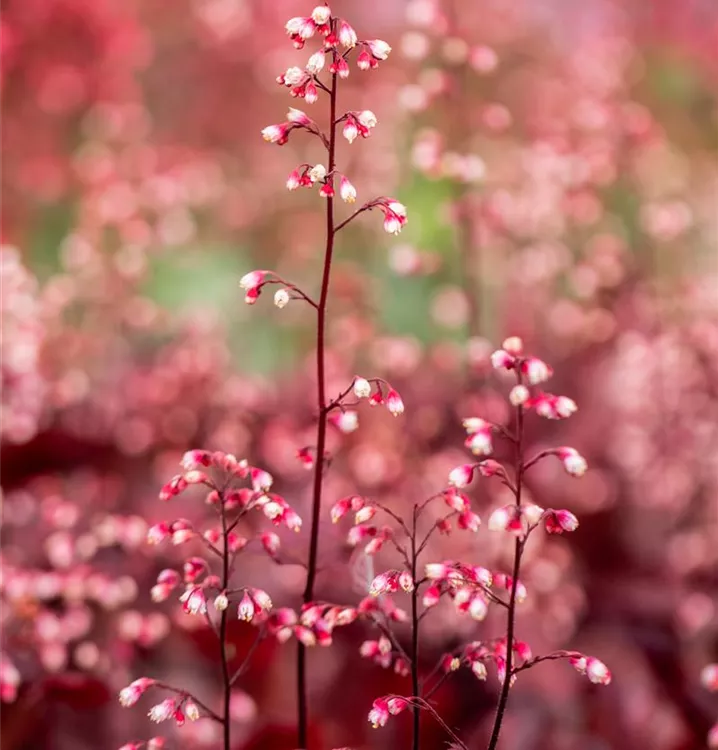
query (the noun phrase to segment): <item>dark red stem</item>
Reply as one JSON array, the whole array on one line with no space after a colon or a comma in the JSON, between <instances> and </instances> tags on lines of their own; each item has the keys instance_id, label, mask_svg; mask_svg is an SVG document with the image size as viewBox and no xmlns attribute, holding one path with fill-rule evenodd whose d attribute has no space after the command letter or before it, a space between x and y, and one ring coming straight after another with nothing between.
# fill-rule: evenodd
<instances>
[{"instance_id":1,"label":"dark red stem","mask_svg":"<svg viewBox=\"0 0 718 750\"><path fill-rule=\"evenodd\" d=\"M516 595L521 561L525 540L518 537L515 543L511 590L508 604L505 675L501 690L488 750L496 750L510 691L513 665L513 649L515 625ZM517 435L515 443L515 460L516 482L515 498L516 506L520 508L523 479L524 463L523 456L524 410L522 406L517 406ZM521 383L521 375L517 373L518 382Z\"/></svg>"},{"instance_id":2,"label":"dark red stem","mask_svg":"<svg viewBox=\"0 0 718 750\"><path fill-rule=\"evenodd\" d=\"M232 685L230 673L226 639L227 635L228 609L224 609L220 616L219 641L222 667L223 685L223 710L222 714L223 730L223 750L231 750L231 730L230 709L231 689ZM222 561L222 590L228 590L230 581L230 554L228 540L228 527L226 513L224 506L223 492L220 497L223 540Z\"/></svg>"},{"instance_id":3,"label":"dark red stem","mask_svg":"<svg viewBox=\"0 0 718 750\"><path fill-rule=\"evenodd\" d=\"M411 573L414 586L412 591L411 606L412 627L411 660L412 693L415 698L421 699L419 681L419 628L420 620L418 612L418 592L417 569L418 556L416 540L417 534L417 506L414 506L411 539ZM420 742L420 706L413 705L413 735L412 750L419 750Z\"/></svg>"},{"instance_id":4,"label":"dark red stem","mask_svg":"<svg viewBox=\"0 0 718 750\"><path fill-rule=\"evenodd\" d=\"M325 340L326 316L335 233L334 218L334 198L328 197L326 209L326 244L321 291L317 311L316 362L317 378L317 401L318 421L316 443L316 458L314 470L310 540L306 584L302 599L305 604L313 600L317 568L319 530L327 424L327 411L325 365ZM307 750L308 714L306 659L306 647L298 642L297 662L298 747ZM330 92L330 123L328 153L328 175L335 171L337 74L333 74Z\"/></svg>"}]
</instances>

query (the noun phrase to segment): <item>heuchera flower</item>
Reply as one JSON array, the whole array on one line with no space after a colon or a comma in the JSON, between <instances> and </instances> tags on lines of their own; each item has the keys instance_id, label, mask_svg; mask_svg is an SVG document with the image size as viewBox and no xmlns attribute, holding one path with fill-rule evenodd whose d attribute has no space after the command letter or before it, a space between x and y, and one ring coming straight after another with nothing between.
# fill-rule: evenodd
<instances>
[{"instance_id":1,"label":"heuchera flower","mask_svg":"<svg viewBox=\"0 0 718 750\"><path fill-rule=\"evenodd\" d=\"M575 515L565 509L559 510L549 509L544 514L544 520L546 531L550 534L560 534L566 531L570 532L575 531L579 524L578 520Z\"/></svg>"},{"instance_id":2,"label":"heuchera flower","mask_svg":"<svg viewBox=\"0 0 718 750\"><path fill-rule=\"evenodd\" d=\"M368 720L372 725L373 728L383 727L389 719L390 715L387 699L379 698L374 701L368 716Z\"/></svg>"},{"instance_id":3,"label":"heuchera flower","mask_svg":"<svg viewBox=\"0 0 718 750\"><path fill-rule=\"evenodd\" d=\"M143 677L134 681L120 691L119 696L120 704L124 707L130 707L135 705L143 694L151 687L157 683L154 679Z\"/></svg>"},{"instance_id":4,"label":"heuchera flower","mask_svg":"<svg viewBox=\"0 0 718 750\"><path fill-rule=\"evenodd\" d=\"M173 699L167 699L152 707L148 713L150 720L156 723L160 723L174 716L177 709L176 701Z\"/></svg>"},{"instance_id":5,"label":"heuchera flower","mask_svg":"<svg viewBox=\"0 0 718 750\"><path fill-rule=\"evenodd\" d=\"M610 671L603 662L594 657L585 656L575 657L570 660L575 669L581 673L586 675L592 683L606 685L610 684L612 677Z\"/></svg>"},{"instance_id":6,"label":"heuchera flower","mask_svg":"<svg viewBox=\"0 0 718 750\"><path fill-rule=\"evenodd\" d=\"M492 428L491 424L482 419L475 417L463 419L463 425L468 435L464 445L475 455L490 455L493 451L492 432Z\"/></svg>"},{"instance_id":7,"label":"heuchera flower","mask_svg":"<svg viewBox=\"0 0 718 750\"><path fill-rule=\"evenodd\" d=\"M561 460L567 473L578 478L584 475L588 467L585 458L578 453L574 448L565 446L557 449L556 454Z\"/></svg>"}]
</instances>

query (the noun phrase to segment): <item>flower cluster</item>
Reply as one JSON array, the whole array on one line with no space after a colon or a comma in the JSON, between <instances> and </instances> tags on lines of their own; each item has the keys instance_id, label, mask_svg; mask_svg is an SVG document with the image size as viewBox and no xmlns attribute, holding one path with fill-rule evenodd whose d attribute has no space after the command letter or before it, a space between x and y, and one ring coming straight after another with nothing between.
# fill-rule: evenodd
<instances>
[{"instance_id":1,"label":"flower cluster","mask_svg":"<svg viewBox=\"0 0 718 750\"><path fill-rule=\"evenodd\" d=\"M227 621L234 604L237 620L270 628L272 604L271 598L263 589L234 582L237 555L254 542L272 558L276 559L280 549L280 537L274 532L259 532L250 537L242 533L248 513L255 511L276 526L282 525L297 532L301 526L301 519L283 497L271 491L274 481L270 473L224 452L191 449L181 459L182 473L176 475L162 487L159 496L164 503L194 488L202 490L204 504L213 510L217 522L201 531L186 519L157 523L148 530L147 539L153 546L169 539L175 546L196 540L211 556L192 555L186 558L181 571L170 568L162 569L151 591L152 600L159 602L168 599L176 589L184 588L179 599L186 614L204 617L222 643L226 697L231 687L224 641ZM191 693L143 676L120 691L119 701L124 707L134 706L149 688L162 688L175 694L151 708L148 714L151 720L158 723L173 719L178 726L207 717L224 724L230 720L228 716L221 717L200 703ZM212 559L221 560L218 572L213 571ZM258 640L264 635L260 629Z\"/></svg>"},{"instance_id":2,"label":"flower cluster","mask_svg":"<svg viewBox=\"0 0 718 750\"><path fill-rule=\"evenodd\" d=\"M303 49L307 40L317 35L324 38L322 47L310 56L304 68L292 66L276 78L279 84L288 88L291 96L304 99L309 105L317 102L320 90L326 92L335 103L336 80L348 78L350 71L348 56L357 49L357 66L362 70L372 69L388 58L391 48L383 39L359 40L355 31L346 20L333 16L329 6L317 6L310 16L291 18L286 25L286 31L297 49ZM321 163L300 165L291 171L286 183L288 190L319 185L319 196L332 199L335 195L335 179L339 179L339 195L345 203L354 203L357 198L357 190L348 177L337 170L333 162L336 130L340 124L343 137L351 144L357 137L368 138L377 123L377 117L372 110L349 110L332 122L330 133L323 132L311 118L300 110L290 107L286 121L265 127L261 132L265 141L284 146L294 130L303 130L319 139L328 152L330 162L328 167ZM407 217L406 207L394 198L380 197L365 204L353 215L377 208L384 214L384 230L391 234L398 234L406 223ZM326 84L319 76L326 71L331 76L332 84Z\"/></svg>"},{"instance_id":3,"label":"flower cluster","mask_svg":"<svg viewBox=\"0 0 718 750\"><path fill-rule=\"evenodd\" d=\"M541 403L558 403L563 418L576 409L571 399L530 393L532 388L550 378L553 370L539 358L524 354L521 340L512 336L490 359L497 370L512 372L516 380L508 398L515 417L509 424L497 424L476 416L465 419L466 447L479 457L494 454L496 438L513 445L514 463L485 458L478 462L461 465L450 471L446 489L415 505L411 519L403 518L386 506L355 495L340 499L330 510L334 523L353 511L355 520L347 541L351 546L367 542L363 552L372 556L388 543L402 564L375 576L369 586L369 595L382 603L396 596L408 596L411 602L412 643L416 643L422 619L446 597L458 614L468 613L477 622L485 621L490 607L502 607L507 613L507 634L492 639L475 641L443 657L432 674L436 677L419 689L417 655L404 652L398 639L392 634L390 618L369 618L381 631L380 637L363 642L360 653L383 667L394 666L411 674L415 694L404 698L380 698L375 701L368 718L373 727L383 726L391 716L411 706L414 711L430 708L427 699L449 674L466 665L481 680L487 679L487 663L495 664L503 704L518 673L544 660L565 658L593 683L608 684L612 675L600 660L574 652L557 652L544 656L534 657L528 644L516 639L516 608L529 594L518 576L523 552L531 533L542 524L548 534L571 532L579 526L576 516L567 509L547 509L521 499L527 470L548 456L558 456L569 474L580 477L586 470L586 462L574 448L565 447L543 451L530 459L523 456L524 419L531 409L546 417ZM512 575L455 560L421 563L420 558L435 532L452 533L451 519L456 518L458 528L477 532L481 518L471 510L471 499L464 491L477 475L498 480L514 497L514 502L493 510L487 523L490 531L504 531L515 537L515 555ZM426 510L440 499L448 512L425 523ZM380 527L370 523L380 512L394 523ZM360 379L357 386L364 396L368 390Z\"/></svg>"}]
</instances>

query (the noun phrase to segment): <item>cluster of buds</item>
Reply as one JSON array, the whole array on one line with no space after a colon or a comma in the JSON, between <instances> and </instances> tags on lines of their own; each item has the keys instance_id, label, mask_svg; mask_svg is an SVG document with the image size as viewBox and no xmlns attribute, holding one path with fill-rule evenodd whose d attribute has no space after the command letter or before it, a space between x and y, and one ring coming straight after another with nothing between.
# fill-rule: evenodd
<instances>
[{"instance_id":1,"label":"cluster of buds","mask_svg":"<svg viewBox=\"0 0 718 750\"><path fill-rule=\"evenodd\" d=\"M386 407L393 416L399 416L404 413L405 407L402 399L399 393L389 384L381 378L373 378L369 380L360 376L358 376L353 379L351 390L357 399L368 399L369 405L374 406L382 405ZM347 395L348 391L342 395Z\"/></svg>"},{"instance_id":2,"label":"cluster of buds","mask_svg":"<svg viewBox=\"0 0 718 750\"><path fill-rule=\"evenodd\" d=\"M579 654L570 658L570 662L579 673L587 676L590 681L595 684L607 685L610 684L612 677L610 671L604 663L595 657L582 655Z\"/></svg>"},{"instance_id":3,"label":"cluster of buds","mask_svg":"<svg viewBox=\"0 0 718 750\"><path fill-rule=\"evenodd\" d=\"M265 141L279 145L283 145L287 143L289 136L293 130L304 130L321 138L321 134L317 125L307 114L298 109L289 107L287 116L287 120L282 123L270 125L264 128L261 132L262 136ZM308 185L318 181L309 177Z\"/></svg>"},{"instance_id":4,"label":"cluster of buds","mask_svg":"<svg viewBox=\"0 0 718 750\"><path fill-rule=\"evenodd\" d=\"M339 606L322 603L310 603L303 606L299 614L290 608L282 608L275 611L267 620L268 632L283 643L294 637L305 646L331 646L334 628L349 625L357 619L359 612L356 608Z\"/></svg>"},{"instance_id":5,"label":"cluster of buds","mask_svg":"<svg viewBox=\"0 0 718 750\"><path fill-rule=\"evenodd\" d=\"M148 716L152 722L159 723L172 719L176 722L177 726L183 726L187 720L196 721L200 718L200 711L196 704L189 697L185 697L178 700L171 698L166 699L149 709Z\"/></svg>"},{"instance_id":6,"label":"cluster of buds","mask_svg":"<svg viewBox=\"0 0 718 750\"><path fill-rule=\"evenodd\" d=\"M216 511L222 525L198 533L190 522L183 519L155 524L148 532L148 541L154 544L170 539L175 545L195 539L222 561L222 576L214 574L209 559L196 555L186 558L180 571L170 568L162 569L151 591L152 600L164 601L178 588L185 587L179 599L186 614L205 616L212 627L218 627L211 616L214 611L221 625L217 632L224 632L228 610L236 601L236 617L241 621L259 624L269 621L272 602L267 592L259 588L246 586L231 588L237 554L250 542L235 530L244 515L254 509L276 525L283 524L298 531L302 520L282 497L270 491L275 481L270 473L228 453L203 450L192 450L185 453L181 460L182 473L175 476L161 489L160 498L167 502L192 487L206 487L204 501ZM200 707L215 720L220 720L188 693L148 678L139 678L119 692L120 703L127 707L135 705L150 687L164 688L174 693L176 697L167 698L150 709L148 718L157 723L173 719L178 726L200 719ZM259 532L256 539L267 553L276 560L281 541L276 532ZM150 747L144 743L131 743L126 747ZM235 486L240 480L245 486Z\"/></svg>"},{"instance_id":7,"label":"cluster of buds","mask_svg":"<svg viewBox=\"0 0 718 750\"><path fill-rule=\"evenodd\" d=\"M426 577L430 584L423 594L422 603L427 608L435 606L439 601L443 593L447 593L451 599L457 612L461 614L468 613L474 620L483 621L488 613L489 603L492 597L490 589L493 583L493 574L488 570L480 566L471 566L451 561L441 563L430 563L425 566Z\"/></svg>"},{"instance_id":8,"label":"cluster of buds","mask_svg":"<svg viewBox=\"0 0 718 750\"><path fill-rule=\"evenodd\" d=\"M359 650L360 655L364 658L370 659L379 666L385 669L393 669L394 673L400 676L407 676L410 670L405 658L396 652L390 639L386 635L382 635L376 640L367 640L362 643Z\"/></svg>"},{"instance_id":9,"label":"cluster of buds","mask_svg":"<svg viewBox=\"0 0 718 750\"><path fill-rule=\"evenodd\" d=\"M548 380L553 374L552 368L540 359L533 356L523 354L523 343L519 337L510 337L504 341L501 349L495 351L491 356L491 363L496 370L515 371L520 381L512 390L508 398L513 405L535 410L538 415L548 419L566 419L578 410L575 401L565 396L557 396L549 393L537 392L532 396L527 385L535 386Z\"/></svg>"},{"instance_id":10,"label":"cluster of buds","mask_svg":"<svg viewBox=\"0 0 718 750\"><path fill-rule=\"evenodd\" d=\"M339 176L339 193L342 200L347 203L355 203L357 194L356 188L345 175L336 172L328 173L326 167L322 164L313 165L304 163L292 171L288 177L286 183L287 189L291 191L301 187L312 187L316 185L321 185L319 192L320 197L330 198L335 196L333 181L334 176Z\"/></svg>"},{"instance_id":11,"label":"cluster of buds","mask_svg":"<svg viewBox=\"0 0 718 750\"><path fill-rule=\"evenodd\" d=\"M370 110L347 112L340 120L344 122L342 132L343 137L351 144L359 136L366 138L370 137L372 129L376 126L378 121L376 115Z\"/></svg>"},{"instance_id":12,"label":"cluster of buds","mask_svg":"<svg viewBox=\"0 0 718 750\"><path fill-rule=\"evenodd\" d=\"M463 420L462 424L468 434L464 445L475 455L490 455L493 451L493 446L492 433L494 426L490 423L478 417L472 417Z\"/></svg>"},{"instance_id":13,"label":"cluster of buds","mask_svg":"<svg viewBox=\"0 0 718 750\"><path fill-rule=\"evenodd\" d=\"M546 531L551 534L575 531L578 526L578 521L574 514L565 509L557 510L551 509L545 510L539 506L531 503L527 503L520 506L508 505L495 509L489 519L488 528L493 531L507 531L523 539L543 521Z\"/></svg>"},{"instance_id":14,"label":"cluster of buds","mask_svg":"<svg viewBox=\"0 0 718 750\"><path fill-rule=\"evenodd\" d=\"M374 729L385 726L390 717L399 714L409 706L409 702L406 699L399 696L388 696L376 699L368 716L368 720Z\"/></svg>"},{"instance_id":15,"label":"cluster of buds","mask_svg":"<svg viewBox=\"0 0 718 750\"><path fill-rule=\"evenodd\" d=\"M404 205L392 198L381 198L374 201L374 205L378 207L382 212L384 216L383 229L390 234L398 235L407 221L407 211Z\"/></svg>"}]
</instances>

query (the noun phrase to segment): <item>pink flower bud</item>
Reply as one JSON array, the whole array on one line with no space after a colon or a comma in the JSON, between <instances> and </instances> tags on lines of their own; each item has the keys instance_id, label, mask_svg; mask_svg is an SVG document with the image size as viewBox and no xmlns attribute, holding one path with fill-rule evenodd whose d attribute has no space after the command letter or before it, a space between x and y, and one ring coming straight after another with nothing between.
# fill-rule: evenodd
<instances>
[{"instance_id":1,"label":"pink flower bud","mask_svg":"<svg viewBox=\"0 0 718 750\"><path fill-rule=\"evenodd\" d=\"M180 601L183 602L183 609L186 613L194 615L201 614L205 614L207 611L206 600L205 595L202 589L198 587L189 587L180 598Z\"/></svg>"},{"instance_id":2,"label":"pink flower bud","mask_svg":"<svg viewBox=\"0 0 718 750\"><path fill-rule=\"evenodd\" d=\"M355 140L359 133L356 120L352 115L348 115L343 127L342 132L343 137L351 144Z\"/></svg>"},{"instance_id":3,"label":"pink flower bud","mask_svg":"<svg viewBox=\"0 0 718 750\"><path fill-rule=\"evenodd\" d=\"M272 608L272 600L266 591L254 587L251 591L251 597L256 607L266 612Z\"/></svg>"},{"instance_id":4,"label":"pink flower bud","mask_svg":"<svg viewBox=\"0 0 718 750\"><path fill-rule=\"evenodd\" d=\"M375 516L376 512L376 506L367 505L360 509L355 515L354 523L357 525L364 523L370 520Z\"/></svg>"},{"instance_id":5,"label":"pink flower bud","mask_svg":"<svg viewBox=\"0 0 718 750\"><path fill-rule=\"evenodd\" d=\"M711 691L718 691L718 664L709 664L703 668L700 674L700 680L702 685L707 689Z\"/></svg>"},{"instance_id":6,"label":"pink flower bud","mask_svg":"<svg viewBox=\"0 0 718 750\"><path fill-rule=\"evenodd\" d=\"M306 68L309 73L316 75L324 68L325 62L325 53L320 50L311 55L308 61Z\"/></svg>"},{"instance_id":7,"label":"pink flower bud","mask_svg":"<svg viewBox=\"0 0 718 750\"><path fill-rule=\"evenodd\" d=\"M338 29L338 41L346 48L353 48L357 43L357 35L353 28L345 21L341 19Z\"/></svg>"},{"instance_id":8,"label":"pink flower bud","mask_svg":"<svg viewBox=\"0 0 718 750\"><path fill-rule=\"evenodd\" d=\"M330 513L333 523L337 523L349 510L351 506L351 497L347 497L336 502L332 507Z\"/></svg>"},{"instance_id":9,"label":"pink flower bud","mask_svg":"<svg viewBox=\"0 0 718 750\"><path fill-rule=\"evenodd\" d=\"M136 680L126 687L121 690L119 694L119 698L120 704L124 707L130 707L136 704L145 691L155 684L155 680L144 677Z\"/></svg>"},{"instance_id":10,"label":"pink flower bud","mask_svg":"<svg viewBox=\"0 0 718 750\"><path fill-rule=\"evenodd\" d=\"M606 685L610 684L612 678L609 670L604 663L594 657L587 657L585 667L587 676L592 683Z\"/></svg>"},{"instance_id":11,"label":"pink flower bud","mask_svg":"<svg viewBox=\"0 0 718 750\"><path fill-rule=\"evenodd\" d=\"M458 519L458 528L474 532L478 531L481 521L480 517L476 514L468 510L462 513L461 513Z\"/></svg>"},{"instance_id":12,"label":"pink flower bud","mask_svg":"<svg viewBox=\"0 0 718 750\"><path fill-rule=\"evenodd\" d=\"M214 599L214 606L217 611L223 611L227 609L229 605L229 601L226 593L222 592Z\"/></svg>"},{"instance_id":13,"label":"pink flower bud","mask_svg":"<svg viewBox=\"0 0 718 750\"><path fill-rule=\"evenodd\" d=\"M545 512L544 519L546 530L549 534L560 534L566 531L569 532L575 531L579 524L578 520L575 515L567 510L556 510L550 509Z\"/></svg>"},{"instance_id":14,"label":"pink flower bud","mask_svg":"<svg viewBox=\"0 0 718 750\"><path fill-rule=\"evenodd\" d=\"M304 40L311 38L314 34L316 29L316 25L312 18L295 17L291 19L286 23L285 28L287 32L290 36L296 36Z\"/></svg>"},{"instance_id":15,"label":"pink flower bud","mask_svg":"<svg viewBox=\"0 0 718 750\"><path fill-rule=\"evenodd\" d=\"M374 62L370 54L366 49L362 49L357 57L357 65L359 69L364 71L368 70L372 67Z\"/></svg>"},{"instance_id":16,"label":"pink flower bud","mask_svg":"<svg viewBox=\"0 0 718 750\"><path fill-rule=\"evenodd\" d=\"M469 507L469 500L467 496L462 493L457 489L450 488L450 489L442 493L442 494L447 505L453 510L460 513L467 511Z\"/></svg>"},{"instance_id":17,"label":"pink flower bud","mask_svg":"<svg viewBox=\"0 0 718 750\"><path fill-rule=\"evenodd\" d=\"M453 469L449 474L449 483L455 487L460 488L466 487L473 479L474 466L471 464L464 464Z\"/></svg>"},{"instance_id":18,"label":"pink flower bud","mask_svg":"<svg viewBox=\"0 0 718 750\"><path fill-rule=\"evenodd\" d=\"M267 271L255 270L244 275L240 280L239 284L241 288L246 290L253 289L264 283L267 275Z\"/></svg>"},{"instance_id":19,"label":"pink flower bud","mask_svg":"<svg viewBox=\"0 0 718 750\"><path fill-rule=\"evenodd\" d=\"M521 370L526 376L531 385L536 385L549 379L553 373L552 369L543 361L535 357L531 357L522 361Z\"/></svg>"},{"instance_id":20,"label":"pink flower bud","mask_svg":"<svg viewBox=\"0 0 718 750\"><path fill-rule=\"evenodd\" d=\"M434 584L429 586L424 593L422 600L424 607L429 608L435 606L438 602L440 598L441 591L438 585Z\"/></svg>"},{"instance_id":21,"label":"pink flower bud","mask_svg":"<svg viewBox=\"0 0 718 750\"><path fill-rule=\"evenodd\" d=\"M246 589L238 608L238 619L248 622L251 622L255 615L255 605Z\"/></svg>"},{"instance_id":22,"label":"pink flower bud","mask_svg":"<svg viewBox=\"0 0 718 750\"><path fill-rule=\"evenodd\" d=\"M390 698L387 702L387 707L391 715L396 715L400 713L405 710L409 706L408 702L404 699L399 697Z\"/></svg>"},{"instance_id":23,"label":"pink flower bud","mask_svg":"<svg viewBox=\"0 0 718 750\"><path fill-rule=\"evenodd\" d=\"M301 184L301 176L298 170L294 169L289 175L286 182L286 186L288 190L292 191L298 188Z\"/></svg>"},{"instance_id":24,"label":"pink flower bud","mask_svg":"<svg viewBox=\"0 0 718 750\"><path fill-rule=\"evenodd\" d=\"M257 468L251 468L250 475L253 490L256 492L267 492L271 487L273 483L273 479L272 475L265 471Z\"/></svg>"},{"instance_id":25,"label":"pink flower bud","mask_svg":"<svg viewBox=\"0 0 718 750\"><path fill-rule=\"evenodd\" d=\"M356 199L357 193L355 188L351 182L344 176L342 176L340 182L340 195L343 201L347 203L354 203Z\"/></svg>"},{"instance_id":26,"label":"pink flower bud","mask_svg":"<svg viewBox=\"0 0 718 750\"><path fill-rule=\"evenodd\" d=\"M150 544L158 544L168 538L170 534L169 526L165 523L159 523L150 527L147 534L147 542Z\"/></svg>"},{"instance_id":27,"label":"pink flower bud","mask_svg":"<svg viewBox=\"0 0 718 750\"><path fill-rule=\"evenodd\" d=\"M152 707L148 713L150 720L156 723L160 723L167 720L173 716L176 709L176 702L172 699L167 699Z\"/></svg>"},{"instance_id":28,"label":"pink flower bud","mask_svg":"<svg viewBox=\"0 0 718 750\"><path fill-rule=\"evenodd\" d=\"M509 400L512 405L516 407L525 404L529 400L530 396L529 390L524 385L516 385L511 389L509 396Z\"/></svg>"},{"instance_id":29,"label":"pink flower bud","mask_svg":"<svg viewBox=\"0 0 718 750\"><path fill-rule=\"evenodd\" d=\"M349 77L350 71L349 65L344 57L339 56L335 58L335 60L330 66L329 70L333 73L336 73L340 78L345 79Z\"/></svg>"},{"instance_id":30,"label":"pink flower bud","mask_svg":"<svg viewBox=\"0 0 718 750\"><path fill-rule=\"evenodd\" d=\"M404 413L404 404L398 392L393 389L390 389L386 397L386 405L391 414L397 416Z\"/></svg>"},{"instance_id":31,"label":"pink flower bud","mask_svg":"<svg viewBox=\"0 0 718 750\"><path fill-rule=\"evenodd\" d=\"M314 22L317 26L321 26L327 24L331 17L331 10L327 5L315 7L312 13L311 17Z\"/></svg>"},{"instance_id":32,"label":"pink flower bud","mask_svg":"<svg viewBox=\"0 0 718 750\"><path fill-rule=\"evenodd\" d=\"M312 121L310 117L306 115L303 111L295 108L289 108L287 117L288 121L298 125L307 127L311 125Z\"/></svg>"},{"instance_id":33,"label":"pink flower bud","mask_svg":"<svg viewBox=\"0 0 718 750\"><path fill-rule=\"evenodd\" d=\"M370 51L374 58L382 61L387 59L392 48L385 41L378 39L367 41Z\"/></svg>"},{"instance_id":34,"label":"pink flower bud","mask_svg":"<svg viewBox=\"0 0 718 750\"><path fill-rule=\"evenodd\" d=\"M312 104L316 102L318 98L318 90L315 84L311 80L306 84L305 93L305 101L310 104Z\"/></svg>"},{"instance_id":35,"label":"pink flower bud","mask_svg":"<svg viewBox=\"0 0 718 750\"><path fill-rule=\"evenodd\" d=\"M286 143L288 138L288 128L286 124L275 124L265 127L261 132L262 136L265 141L282 145Z\"/></svg>"},{"instance_id":36,"label":"pink flower bud","mask_svg":"<svg viewBox=\"0 0 718 750\"><path fill-rule=\"evenodd\" d=\"M280 548L280 538L275 532L265 532L261 534L260 539L262 545L267 553L272 557L276 556Z\"/></svg>"},{"instance_id":37,"label":"pink flower bud","mask_svg":"<svg viewBox=\"0 0 718 750\"><path fill-rule=\"evenodd\" d=\"M516 360L511 354L504 350L500 349L492 353L491 357L490 357L493 369L512 369Z\"/></svg>"},{"instance_id":38,"label":"pink flower bud","mask_svg":"<svg viewBox=\"0 0 718 750\"><path fill-rule=\"evenodd\" d=\"M445 563L430 563L425 565L425 574L428 579L439 581L446 579L451 571L451 567Z\"/></svg>"},{"instance_id":39,"label":"pink flower bud","mask_svg":"<svg viewBox=\"0 0 718 750\"><path fill-rule=\"evenodd\" d=\"M587 462L575 449L568 447L562 447L557 450L557 455L562 461L566 472L572 476L579 477L583 476L587 470Z\"/></svg>"},{"instance_id":40,"label":"pink flower bud","mask_svg":"<svg viewBox=\"0 0 718 750\"><path fill-rule=\"evenodd\" d=\"M387 701L383 699L377 699L373 702L373 706L368 716L368 720L371 724L373 728L383 727L388 720L390 715Z\"/></svg>"},{"instance_id":41,"label":"pink flower bud","mask_svg":"<svg viewBox=\"0 0 718 750\"><path fill-rule=\"evenodd\" d=\"M348 434L355 432L359 425L358 414L355 410L345 410L338 412L336 412L330 416L328 421L343 433Z\"/></svg>"}]
</instances>

